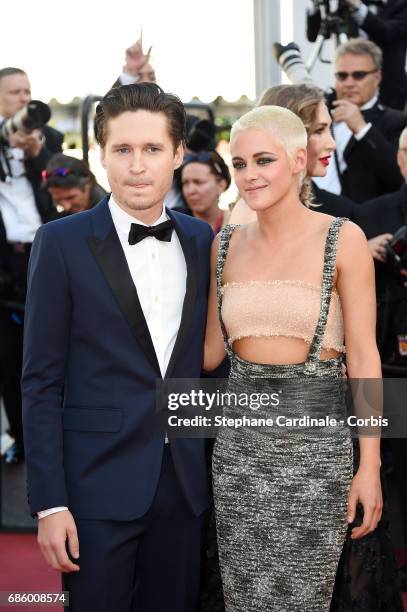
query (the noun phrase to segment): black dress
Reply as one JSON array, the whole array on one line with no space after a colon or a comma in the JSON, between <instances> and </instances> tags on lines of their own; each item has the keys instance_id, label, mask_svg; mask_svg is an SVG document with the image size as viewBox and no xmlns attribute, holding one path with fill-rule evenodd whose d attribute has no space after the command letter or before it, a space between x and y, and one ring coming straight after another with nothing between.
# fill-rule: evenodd
<instances>
[{"instance_id":1,"label":"black dress","mask_svg":"<svg viewBox=\"0 0 407 612\"><path fill-rule=\"evenodd\" d=\"M382 517L375 531L360 539L354 540L350 538L351 529L356 525L360 525L363 519L363 509L358 505L355 522L350 526L348 532L338 567L330 612L403 612L402 596L399 581L393 547L389 535L389 527L386 510L386 485L382 477L382 485L384 501L384 508ZM354 440L354 471L356 472L359 462L359 447L358 442Z\"/></svg>"}]
</instances>

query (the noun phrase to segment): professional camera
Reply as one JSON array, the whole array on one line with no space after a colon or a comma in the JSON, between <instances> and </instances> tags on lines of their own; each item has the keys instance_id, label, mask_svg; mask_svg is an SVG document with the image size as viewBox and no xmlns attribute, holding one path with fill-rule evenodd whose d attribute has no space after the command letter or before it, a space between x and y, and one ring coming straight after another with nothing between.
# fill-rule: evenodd
<instances>
[{"instance_id":1,"label":"professional camera","mask_svg":"<svg viewBox=\"0 0 407 612\"><path fill-rule=\"evenodd\" d=\"M407 374L407 289L404 285L405 277L399 272L403 269L407 269L407 225L403 225L395 232L392 239L386 244L386 264L376 263L377 319L377 342L382 361L387 366L400 368L404 378Z\"/></svg>"},{"instance_id":2,"label":"professional camera","mask_svg":"<svg viewBox=\"0 0 407 612\"><path fill-rule=\"evenodd\" d=\"M350 8L345 0L315 0L314 3L317 8L325 8L326 15L333 16L347 11Z\"/></svg>"},{"instance_id":3,"label":"professional camera","mask_svg":"<svg viewBox=\"0 0 407 612\"><path fill-rule=\"evenodd\" d=\"M332 17L338 16L343 17L352 12L346 0L314 0L314 4L316 8L320 8L324 9L326 15ZM365 0L364 4L368 6L383 6L383 0Z\"/></svg>"},{"instance_id":4,"label":"professional camera","mask_svg":"<svg viewBox=\"0 0 407 612\"><path fill-rule=\"evenodd\" d=\"M396 231L391 240L387 243L386 247L387 257L387 261L393 265L397 270L403 269L407 269L407 225L404 225Z\"/></svg>"},{"instance_id":5,"label":"professional camera","mask_svg":"<svg viewBox=\"0 0 407 612\"><path fill-rule=\"evenodd\" d=\"M51 111L48 105L40 101L33 100L21 109L13 116L5 120L0 126L0 139L7 143L10 135L19 130L27 135L36 129L42 129L47 123L51 116Z\"/></svg>"}]
</instances>

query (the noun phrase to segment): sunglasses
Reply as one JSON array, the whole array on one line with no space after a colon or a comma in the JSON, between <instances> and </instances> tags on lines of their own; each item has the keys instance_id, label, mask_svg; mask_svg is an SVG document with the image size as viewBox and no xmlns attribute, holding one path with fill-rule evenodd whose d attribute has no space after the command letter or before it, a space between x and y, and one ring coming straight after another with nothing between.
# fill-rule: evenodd
<instances>
[{"instance_id":1,"label":"sunglasses","mask_svg":"<svg viewBox=\"0 0 407 612\"><path fill-rule=\"evenodd\" d=\"M353 80L358 81L362 81L367 75L375 73L379 70L378 69L374 69L369 71L364 71L362 70L350 72L340 71L335 73L335 76L338 81L342 82L346 81L349 76L351 76Z\"/></svg>"},{"instance_id":2,"label":"sunglasses","mask_svg":"<svg viewBox=\"0 0 407 612\"><path fill-rule=\"evenodd\" d=\"M80 177L85 176L81 174L79 174L73 170L65 167L60 167L53 170L48 171L44 169L41 173L41 178L42 176L43 181L45 181L52 177L65 177L69 175L72 175Z\"/></svg>"},{"instance_id":3,"label":"sunglasses","mask_svg":"<svg viewBox=\"0 0 407 612\"><path fill-rule=\"evenodd\" d=\"M208 164L209 161L210 165L215 171L218 175L222 176L222 169L219 163L213 159L213 153L205 151L207 152L193 153L187 154L184 156L183 163L184 166L189 163L193 162L204 163Z\"/></svg>"},{"instance_id":4,"label":"sunglasses","mask_svg":"<svg viewBox=\"0 0 407 612\"><path fill-rule=\"evenodd\" d=\"M193 162L197 162L206 163L212 159L212 153L210 152L202 152L198 153L194 153L186 154L184 157L183 161L184 163Z\"/></svg>"}]
</instances>

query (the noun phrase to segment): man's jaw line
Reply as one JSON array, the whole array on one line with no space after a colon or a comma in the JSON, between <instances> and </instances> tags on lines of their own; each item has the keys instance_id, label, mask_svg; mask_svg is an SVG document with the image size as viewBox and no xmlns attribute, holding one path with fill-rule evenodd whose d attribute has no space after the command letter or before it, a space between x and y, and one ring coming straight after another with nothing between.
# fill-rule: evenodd
<instances>
[{"instance_id":1,"label":"man's jaw line","mask_svg":"<svg viewBox=\"0 0 407 612\"><path fill-rule=\"evenodd\" d=\"M161 215L163 210L164 200L158 201L160 202L150 203L146 202L144 206L142 202L136 204L136 206L132 203L125 200L121 200L112 193L114 200L121 209L131 216L138 220L150 225L157 221Z\"/></svg>"}]
</instances>

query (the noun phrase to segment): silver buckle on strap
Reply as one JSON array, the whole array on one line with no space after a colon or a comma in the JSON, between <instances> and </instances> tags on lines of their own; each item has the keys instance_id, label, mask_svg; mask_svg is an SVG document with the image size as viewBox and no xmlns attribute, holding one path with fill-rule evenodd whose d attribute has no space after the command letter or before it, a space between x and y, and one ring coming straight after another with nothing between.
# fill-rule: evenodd
<instances>
[{"instance_id":1,"label":"silver buckle on strap","mask_svg":"<svg viewBox=\"0 0 407 612\"><path fill-rule=\"evenodd\" d=\"M304 368L304 373L308 375L313 374L316 370L316 364L312 362L309 361L305 363Z\"/></svg>"}]
</instances>

